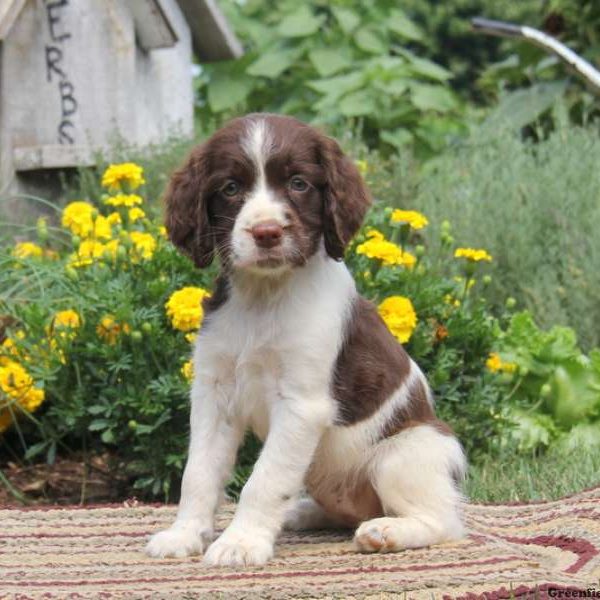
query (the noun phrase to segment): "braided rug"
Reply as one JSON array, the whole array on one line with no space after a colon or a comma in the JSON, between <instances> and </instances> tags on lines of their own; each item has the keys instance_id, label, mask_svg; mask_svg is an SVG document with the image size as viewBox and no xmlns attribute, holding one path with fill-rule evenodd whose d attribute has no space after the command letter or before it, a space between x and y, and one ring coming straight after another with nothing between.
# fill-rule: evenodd
<instances>
[{"instance_id":1,"label":"braided rug","mask_svg":"<svg viewBox=\"0 0 600 600\"><path fill-rule=\"evenodd\" d=\"M0 509L0 598L5 599L137 599L235 598L240 599L334 598L467 599L573 597L600 597L600 487L556 501L521 505L467 505L465 512L470 535L462 541L430 548L378 555L357 554L352 549L351 532L327 531L282 534L275 557L265 568L206 569L199 558L151 560L141 552L148 535L172 523L176 507L130 504L81 508ZM219 517L220 529L232 518L233 505L226 506Z\"/></svg>"}]
</instances>

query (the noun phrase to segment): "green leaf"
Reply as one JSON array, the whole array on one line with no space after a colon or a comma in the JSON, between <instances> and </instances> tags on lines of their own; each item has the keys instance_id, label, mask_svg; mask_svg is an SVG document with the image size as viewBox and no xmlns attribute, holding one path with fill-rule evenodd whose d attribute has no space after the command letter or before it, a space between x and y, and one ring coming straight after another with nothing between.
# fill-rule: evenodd
<instances>
[{"instance_id":1,"label":"green leaf","mask_svg":"<svg viewBox=\"0 0 600 600\"><path fill-rule=\"evenodd\" d=\"M445 112L456 108L457 103L451 91L442 86L429 84L415 84L411 84L411 99L415 107L423 111L432 110L441 112Z\"/></svg>"},{"instance_id":2,"label":"green leaf","mask_svg":"<svg viewBox=\"0 0 600 600\"><path fill-rule=\"evenodd\" d=\"M309 54L309 58L320 77L327 77L346 68L352 64L352 62L348 54L339 49L325 48L312 50Z\"/></svg>"},{"instance_id":3,"label":"green leaf","mask_svg":"<svg viewBox=\"0 0 600 600\"><path fill-rule=\"evenodd\" d=\"M395 132L385 130L380 132L380 139L389 144L395 148L400 150L413 141L413 136L408 130L404 129L397 129Z\"/></svg>"},{"instance_id":4,"label":"green leaf","mask_svg":"<svg viewBox=\"0 0 600 600\"><path fill-rule=\"evenodd\" d=\"M553 105L559 97L563 96L567 86L567 81L554 81L556 82L534 84L530 88L511 92L502 98L498 105L489 115L481 126L481 131L488 135L495 135L499 129L507 129L518 130L532 122Z\"/></svg>"},{"instance_id":5,"label":"green leaf","mask_svg":"<svg viewBox=\"0 0 600 600\"><path fill-rule=\"evenodd\" d=\"M44 451L50 442L48 441L43 441L35 444L27 448L25 455L26 460L33 458L39 454Z\"/></svg>"},{"instance_id":6,"label":"green leaf","mask_svg":"<svg viewBox=\"0 0 600 600\"><path fill-rule=\"evenodd\" d=\"M294 63L296 53L292 51L277 49L263 54L246 69L246 74L254 76L261 76L271 78L277 78Z\"/></svg>"},{"instance_id":7,"label":"green leaf","mask_svg":"<svg viewBox=\"0 0 600 600\"><path fill-rule=\"evenodd\" d=\"M279 24L278 28L278 33L283 37L303 37L312 35L318 31L323 21L324 17L318 17L314 15L308 6L303 5L293 13L283 18Z\"/></svg>"},{"instance_id":8,"label":"green leaf","mask_svg":"<svg viewBox=\"0 0 600 600\"><path fill-rule=\"evenodd\" d=\"M344 7L332 7L332 11L340 26L346 35L353 32L360 23L361 21L360 17L352 10Z\"/></svg>"},{"instance_id":9,"label":"green leaf","mask_svg":"<svg viewBox=\"0 0 600 600\"><path fill-rule=\"evenodd\" d=\"M399 35L410 40L417 41L421 41L423 38L423 32L408 18L404 12L399 9L393 9L390 14L387 24L388 28Z\"/></svg>"},{"instance_id":10,"label":"green leaf","mask_svg":"<svg viewBox=\"0 0 600 600\"><path fill-rule=\"evenodd\" d=\"M418 56L404 48L396 48L397 52L406 59L411 70L414 74L441 82L445 82L452 77L452 73L439 65L427 59Z\"/></svg>"},{"instance_id":11,"label":"green leaf","mask_svg":"<svg viewBox=\"0 0 600 600\"><path fill-rule=\"evenodd\" d=\"M382 54L387 53L388 47L377 30L367 27L363 27L355 34L355 42L358 47L365 52L373 54Z\"/></svg>"},{"instance_id":12,"label":"green leaf","mask_svg":"<svg viewBox=\"0 0 600 600\"><path fill-rule=\"evenodd\" d=\"M88 429L90 431L97 431L105 429L109 426L109 421L106 419L95 419L89 424Z\"/></svg>"},{"instance_id":13,"label":"green leaf","mask_svg":"<svg viewBox=\"0 0 600 600\"><path fill-rule=\"evenodd\" d=\"M207 96L208 102L212 111L218 113L230 109L243 102L244 102L252 89L254 84L251 78L242 76L238 77L233 77L227 74L219 74L215 73L208 86L208 92Z\"/></svg>"},{"instance_id":14,"label":"green leaf","mask_svg":"<svg viewBox=\"0 0 600 600\"><path fill-rule=\"evenodd\" d=\"M371 90L359 90L344 97L339 104L339 109L341 114L348 117L371 115L375 112L376 108L375 101Z\"/></svg>"},{"instance_id":15,"label":"green leaf","mask_svg":"<svg viewBox=\"0 0 600 600\"><path fill-rule=\"evenodd\" d=\"M112 430L108 429L102 433L101 438L102 442L107 443L107 444L114 443L115 439L115 438L114 434Z\"/></svg>"},{"instance_id":16,"label":"green leaf","mask_svg":"<svg viewBox=\"0 0 600 600\"><path fill-rule=\"evenodd\" d=\"M362 72L358 71L353 73L348 74L325 79L308 81L306 85L311 89L335 99L345 94L362 87L364 80Z\"/></svg>"}]
</instances>

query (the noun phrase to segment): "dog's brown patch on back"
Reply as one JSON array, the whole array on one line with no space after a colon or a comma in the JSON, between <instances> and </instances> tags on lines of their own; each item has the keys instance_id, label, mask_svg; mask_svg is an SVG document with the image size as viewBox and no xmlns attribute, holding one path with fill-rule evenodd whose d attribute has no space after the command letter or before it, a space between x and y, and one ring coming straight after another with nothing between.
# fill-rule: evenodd
<instances>
[{"instance_id":1,"label":"dog's brown patch on back","mask_svg":"<svg viewBox=\"0 0 600 600\"><path fill-rule=\"evenodd\" d=\"M391 394L398 389L408 376L410 369L410 359L402 347L391 334L372 303L358 296L355 302L347 324L346 335L335 365L332 384L332 393L339 406L339 425L352 425L373 415Z\"/></svg>"}]
</instances>

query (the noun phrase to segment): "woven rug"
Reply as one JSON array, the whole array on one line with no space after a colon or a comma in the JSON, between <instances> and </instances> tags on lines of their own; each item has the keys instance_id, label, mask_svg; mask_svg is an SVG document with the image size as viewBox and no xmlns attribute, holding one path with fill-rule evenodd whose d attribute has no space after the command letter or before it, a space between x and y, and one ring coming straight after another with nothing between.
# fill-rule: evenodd
<instances>
[{"instance_id":1,"label":"woven rug","mask_svg":"<svg viewBox=\"0 0 600 600\"><path fill-rule=\"evenodd\" d=\"M573 591L591 588L600 594L600 487L558 501L523 505L470 505L465 509L470 535L462 541L431 548L379 555L356 554L351 547L351 532L330 531L282 534L275 559L264 568L208 569L202 566L200 558L151 560L141 552L148 535L170 524L175 512L174 506L125 505L88 508L0 509L0 598L35 598L170 599L207 598L375 598L438 599L576 597ZM230 504L222 512L218 521L221 528L230 520L233 508Z\"/></svg>"}]
</instances>

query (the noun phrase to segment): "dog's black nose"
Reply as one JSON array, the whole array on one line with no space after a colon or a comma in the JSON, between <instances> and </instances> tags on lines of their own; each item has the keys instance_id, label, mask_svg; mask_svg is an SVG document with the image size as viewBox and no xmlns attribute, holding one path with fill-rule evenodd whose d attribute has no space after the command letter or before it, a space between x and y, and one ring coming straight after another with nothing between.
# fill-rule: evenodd
<instances>
[{"instance_id":1,"label":"dog's black nose","mask_svg":"<svg viewBox=\"0 0 600 600\"><path fill-rule=\"evenodd\" d=\"M280 245L283 237L283 228L277 221L271 220L258 223L251 228L251 232L257 246L264 248L272 248Z\"/></svg>"}]
</instances>

